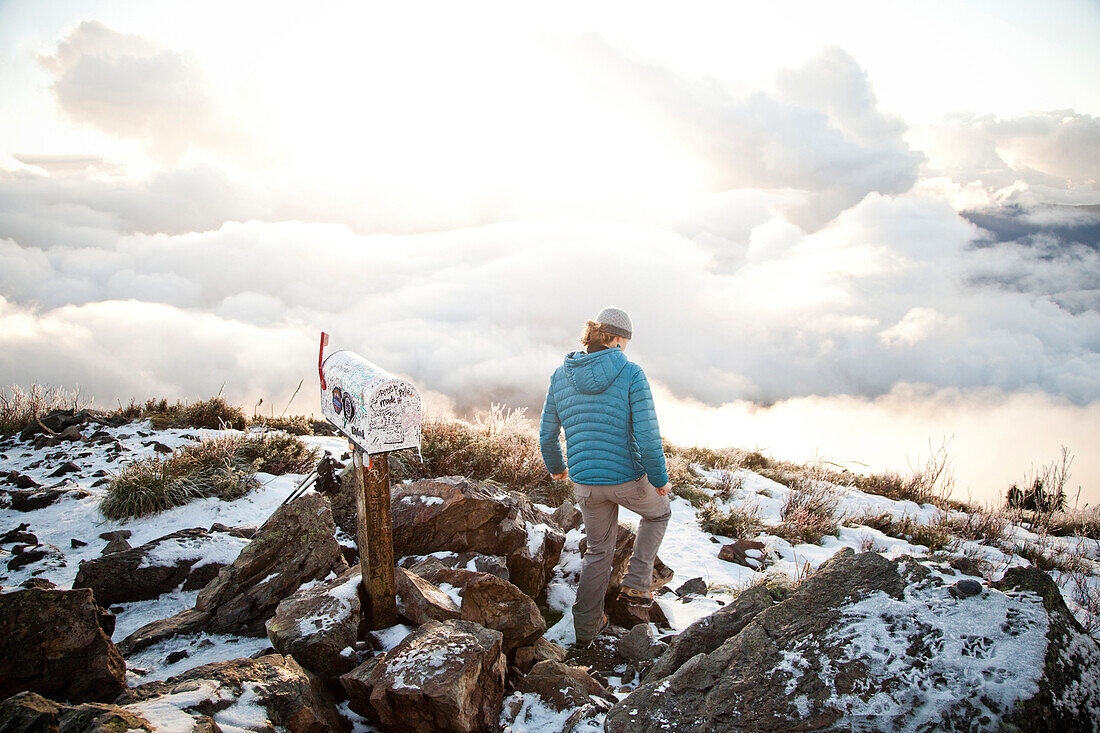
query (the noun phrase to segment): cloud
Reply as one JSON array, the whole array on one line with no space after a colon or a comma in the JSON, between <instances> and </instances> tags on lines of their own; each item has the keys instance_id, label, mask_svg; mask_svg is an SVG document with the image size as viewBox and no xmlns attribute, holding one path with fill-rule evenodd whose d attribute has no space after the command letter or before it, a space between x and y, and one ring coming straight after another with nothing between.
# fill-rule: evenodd
<instances>
[{"instance_id":1,"label":"cloud","mask_svg":"<svg viewBox=\"0 0 1100 733\"><path fill-rule=\"evenodd\" d=\"M1070 110L1055 110L1011 118L1001 118L994 115L959 114L950 115L932 124L913 128L906 138L929 158L922 173L926 177L945 176L960 184L979 180L990 191L1009 187L1020 182L1027 184L1005 192L999 203L1100 203L1100 193L1096 189L1100 166L1100 119ZM1065 191L1080 190L1087 198L1083 201L1066 200Z\"/></svg>"},{"instance_id":2,"label":"cloud","mask_svg":"<svg viewBox=\"0 0 1100 733\"><path fill-rule=\"evenodd\" d=\"M54 55L41 57L40 62L55 78L51 89L61 110L72 121L124 139L141 141L155 158L168 162L177 161L191 148L211 150L226 158L258 160L270 151L259 151L256 130L246 128L245 107L221 96L194 56L162 47L146 38L118 32L97 21L85 21L74 28L58 47Z\"/></svg>"},{"instance_id":3,"label":"cloud","mask_svg":"<svg viewBox=\"0 0 1100 733\"><path fill-rule=\"evenodd\" d=\"M871 193L896 194L905 192L915 183L922 156L904 143L905 122L881 112L865 71L841 48L826 48L797 69L783 69L778 76L776 95L758 91L740 95L713 79L686 77L661 64L632 57L597 36L588 36L575 45L604 93L628 99L648 116L662 120L674 137L708 164L714 189L744 188L795 189L814 192L809 204L788 211L789 218L805 228L816 228Z\"/></svg>"}]
</instances>

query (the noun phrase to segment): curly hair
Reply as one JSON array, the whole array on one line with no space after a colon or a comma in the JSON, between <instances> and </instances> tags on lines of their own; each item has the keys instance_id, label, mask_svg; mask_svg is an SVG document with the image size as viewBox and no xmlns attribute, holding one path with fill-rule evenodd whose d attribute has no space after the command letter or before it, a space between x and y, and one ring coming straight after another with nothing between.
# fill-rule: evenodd
<instances>
[{"instance_id":1,"label":"curly hair","mask_svg":"<svg viewBox=\"0 0 1100 733\"><path fill-rule=\"evenodd\" d=\"M603 329L602 324L592 320L588 320L584 325L580 339L581 344L587 348L593 345L608 346L617 336Z\"/></svg>"}]
</instances>

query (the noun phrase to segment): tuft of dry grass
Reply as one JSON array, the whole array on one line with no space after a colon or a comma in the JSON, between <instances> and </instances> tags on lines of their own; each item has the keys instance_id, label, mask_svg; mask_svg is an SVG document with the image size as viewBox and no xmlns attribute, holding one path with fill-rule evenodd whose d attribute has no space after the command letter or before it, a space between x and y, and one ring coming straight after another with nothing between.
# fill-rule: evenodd
<instances>
[{"instance_id":1,"label":"tuft of dry grass","mask_svg":"<svg viewBox=\"0 0 1100 733\"><path fill-rule=\"evenodd\" d=\"M228 435L184 446L165 457L157 455L130 464L112 478L100 503L100 511L110 519L142 516L185 504L197 498L215 497L230 501L246 494L260 485L254 474L259 470L275 474L304 472L311 468L318 455L294 436L277 433L269 433L252 436Z\"/></svg>"},{"instance_id":2,"label":"tuft of dry grass","mask_svg":"<svg viewBox=\"0 0 1100 733\"><path fill-rule=\"evenodd\" d=\"M991 509L978 509L967 513L963 517L943 515L940 523L947 532L961 539L966 540L995 543L1002 540L1008 528L1010 523L1003 511Z\"/></svg>"},{"instance_id":3,"label":"tuft of dry grass","mask_svg":"<svg viewBox=\"0 0 1100 733\"><path fill-rule=\"evenodd\" d=\"M423 461L413 451L402 451L392 455L395 478L400 480L428 478L447 475L460 475L475 480L493 480L513 490L524 492L536 500L552 505L559 505L567 498L572 498L572 484L568 481L554 481L547 472L541 454L537 431L531 421L523 419L523 410L504 411L503 407L494 405L488 414L471 423L463 420L429 417L422 421L421 450Z\"/></svg>"},{"instance_id":4,"label":"tuft of dry grass","mask_svg":"<svg viewBox=\"0 0 1100 733\"><path fill-rule=\"evenodd\" d=\"M155 428L183 427L213 429L234 429L243 430L248 422L242 409L229 404L224 398L218 396L192 403L177 402L171 405L165 398L147 400L143 405L132 401L128 406L120 408L115 414L130 420L141 419L149 419Z\"/></svg>"},{"instance_id":5,"label":"tuft of dry grass","mask_svg":"<svg viewBox=\"0 0 1100 733\"><path fill-rule=\"evenodd\" d=\"M840 526L836 516L837 499L824 484L808 480L801 480L795 484L786 503L781 511L782 522L770 531L794 544L799 543L817 544L826 535L836 534Z\"/></svg>"},{"instance_id":6,"label":"tuft of dry grass","mask_svg":"<svg viewBox=\"0 0 1100 733\"><path fill-rule=\"evenodd\" d=\"M1079 613L1075 616L1089 634L1093 636L1100 635L1100 587L1089 583L1090 574L1086 571L1073 571L1070 580L1072 584L1071 595L1073 601L1079 608Z\"/></svg>"},{"instance_id":7,"label":"tuft of dry grass","mask_svg":"<svg viewBox=\"0 0 1100 733\"><path fill-rule=\"evenodd\" d=\"M62 388L54 388L34 383L28 388L13 384L0 389L0 436L12 435L20 432L34 420L45 415L54 410L61 409L77 410L87 405L81 402L78 392L70 392Z\"/></svg>"},{"instance_id":8,"label":"tuft of dry grass","mask_svg":"<svg viewBox=\"0 0 1100 733\"><path fill-rule=\"evenodd\" d=\"M241 438L231 436L184 447L165 457L157 455L129 464L112 478L99 505L100 511L111 520L142 516L185 504L197 498L216 497L229 501L244 495L260 485L253 475L254 467L236 454Z\"/></svg>"},{"instance_id":9,"label":"tuft of dry grass","mask_svg":"<svg viewBox=\"0 0 1100 733\"><path fill-rule=\"evenodd\" d=\"M915 545L922 545L928 548L931 553L952 547L959 541L952 534L948 526L941 522L925 523L920 522L911 517L904 517L897 521L889 514L884 512L876 514L867 514L849 519L846 523L866 526L877 530L889 536L905 540Z\"/></svg>"},{"instance_id":10,"label":"tuft of dry grass","mask_svg":"<svg viewBox=\"0 0 1100 733\"><path fill-rule=\"evenodd\" d=\"M280 432L267 432L256 435L251 435L239 441L235 450L236 456L259 471L275 475L282 475L288 473L306 473L311 470L320 456L319 450L306 445L294 435Z\"/></svg>"},{"instance_id":11,"label":"tuft of dry grass","mask_svg":"<svg viewBox=\"0 0 1100 733\"><path fill-rule=\"evenodd\" d=\"M750 510L733 507L725 509L720 509L713 503L708 503L701 507L697 514L700 526L703 531L736 539L750 539L756 536L763 528L763 524L754 512Z\"/></svg>"},{"instance_id":12,"label":"tuft of dry grass","mask_svg":"<svg viewBox=\"0 0 1100 733\"><path fill-rule=\"evenodd\" d=\"M1080 536L1100 540L1100 507L1086 507L1079 509L1055 512L1045 515L1045 529L1051 534L1057 536Z\"/></svg>"}]
</instances>

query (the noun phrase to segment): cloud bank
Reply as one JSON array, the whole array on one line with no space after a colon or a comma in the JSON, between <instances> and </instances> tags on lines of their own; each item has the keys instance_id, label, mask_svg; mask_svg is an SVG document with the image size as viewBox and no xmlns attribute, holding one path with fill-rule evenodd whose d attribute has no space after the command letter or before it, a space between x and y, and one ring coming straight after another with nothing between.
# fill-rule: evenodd
<instances>
[{"instance_id":1,"label":"cloud bank","mask_svg":"<svg viewBox=\"0 0 1100 733\"><path fill-rule=\"evenodd\" d=\"M194 56L90 21L74 28L43 61L58 108L67 120L143 146L154 166L140 178L94 157L8 156L0 160L0 374L6 382L78 383L102 404L158 396L203 398L229 380L228 395L244 403L281 401L303 377L312 386L317 333L324 328L336 342L416 381L438 410L467 413L495 401L539 411L549 373L576 343L581 323L610 303L629 310L637 329L628 351L658 386L670 438L711 443L767 445L792 458L808 445L878 465L920 448L931 437L958 434L972 486L1001 486L1004 472L992 469L997 446L1044 461L1063 442L1082 453L1100 428L1100 216L1095 181L1100 121L1068 110L1007 119L960 114L917 129L880 109L866 71L844 50L828 47L799 67L779 71L774 90L740 90L680 72L589 35L544 51L541 59L567 55L568 84L537 74L516 99L539 99L537 110L591 99L591 140L576 151L537 114L512 109L534 148L544 144L559 160L533 159L547 168L500 162L467 186L391 184L386 166L364 166L336 182L278 155L278 133L257 135L251 126L264 109L226 97ZM600 147L637 167L611 174L584 156ZM495 176L503 170L527 175L511 187ZM667 170L689 183L670 190ZM313 409L305 389L294 409ZM1100 467L1084 461L1090 477L1100 480Z\"/></svg>"}]
</instances>

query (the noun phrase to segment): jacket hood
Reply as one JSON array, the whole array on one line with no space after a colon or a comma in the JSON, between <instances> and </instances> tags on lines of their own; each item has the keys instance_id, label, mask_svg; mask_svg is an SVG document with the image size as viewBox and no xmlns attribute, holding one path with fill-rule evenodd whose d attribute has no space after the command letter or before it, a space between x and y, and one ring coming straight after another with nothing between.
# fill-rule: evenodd
<instances>
[{"instance_id":1,"label":"jacket hood","mask_svg":"<svg viewBox=\"0 0 1100 733\"><path fill-rule=\"evenodd\" d=\"M579 392L586 394L596 394L604 392L616 378L628 362L622 350L616 347L602 350L591 354L584 351L577 351L568 353L564 360L565 373L573 387Z\"/></svg>"}]
</instances>

